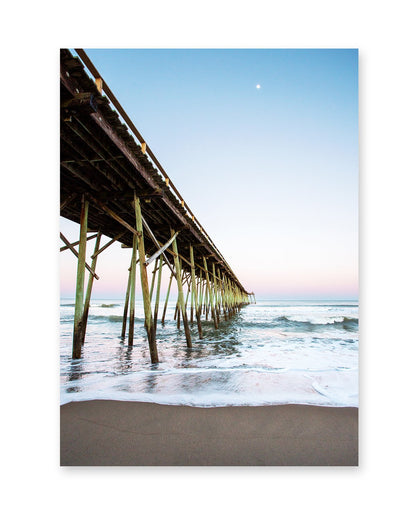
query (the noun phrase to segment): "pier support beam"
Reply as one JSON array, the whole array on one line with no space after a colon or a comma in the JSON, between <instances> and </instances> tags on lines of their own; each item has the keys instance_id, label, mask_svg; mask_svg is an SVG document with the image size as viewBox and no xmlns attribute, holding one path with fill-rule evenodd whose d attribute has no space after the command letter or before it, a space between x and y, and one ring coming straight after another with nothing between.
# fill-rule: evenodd
<instances>
[{"instance_id":1,"label":"pier support beam","mask_svg":"<svg viewBox=\"0 0 416 520\"><path fill-rule=\"evenodd\" d=\"M198 304L199 308L199 312L200 316L202 315L203 311L203 295L204 291L203 278L203 273L201 269L200 268L199 281L199 300Z\"/></svg>"},{"instance_id":2,"label":"pier support beam","mask_svg":"<svg viewBox=\"0 0 416 520\"><path fill-rule=\"evenodd\" d=\"M199 337L201 340L203 336L202 333L202 329L200 317L200 309L197 300L197 293L195 273L195 267L193 247L191 245L190 248L191 271L192 291L192 296L193 294L192 300L195 304L195 311L197 323Z\"/></svg>"},{"instance_id":3,"label":"pier support beam","mask_svg":"<svg viewBox=\"0 0 416 520\"><path fill-rule=\"evenodd\" d=\"M187 290L187 294L185 302L185 309L187 309L187 306L189 297L191 290L191 284L188 278L185 277L185 281L188 287Z\"/></svg>"},{"instance_id":4,"label":"pier support beam","mask_svg":"<svg viewBox=\"0 0 416 520\"><path fill-rule=\"evenodd\" d=\"M218 292L217 287L216 274L215 263L213 263L212 266L213 279L214 293L215 310L214 310L216 318L217 324L217 328L219 323L220 317L218 307Z\"/></svg>"},{"instance_id":5,"label":"pier support beam","mask_svg":"<svg viewBox=\"0 0 416 520\"><path fill-rule=\"evenodd\" d=\"M218 270L219 284L221 296L221 305L219 308L219 312L222 305L222 309L223 315L225 320L227 320L227 315L226 310L224 286L223 278L219 269Z\"/></svg>"},{"instance_id":6,"label":"pier support beam","mask_svg":"<svg viewBox=\"0 0 416 520\"><path fill-rule=\"evenodd\" d=\"M84 292L85 265L86 257L86 244L87 232L88 210L88 202L83 195L82 197L80 223L80 231L78 257L76 288L74 318L73 344L72 357L74 359L78 359L81 357L82 337L82 320L83 314Z\"/></svg>"},{"instance_id":7,"label":"pier support beam","mask_svg":"<svg viewBox=\"0 0 416 520\"><path fill-rule=\"evenodd\" d=\"M154 330L148 280L146 266L146 260L144 242L142 216L141 211L140 200L134 194L134 203L136 219L136 226L138 234L138 246L140 270L142 291L145 317L145 327L147 332L150 354L152 363L159 363L155 334Z\"/></svg>"},{"instance_id":8,"label":"pier support beam","mask_svg":"<svg viewBox=\"0 0 416 520\"><path fill-rule=\"evenodd\" d=\"M163 326L165 322L165 317L168 303L170 291L171 286L173 277L173 273L171 273L169 283L167 292L166 299L162 316L162 319L161 322Z\"/></svg>"},{"instance_id":9,"label":"pier support beam","mask_svg":"<svg viewBox=\"0 0 416 520\"><path fill-rule=\"evenodd\" d=\"M99 249L101 237L102 236L101 232L98 232L95 245L94 252L95 256L93 258L91 265L92 273L90 273L86 292L84 306L82 321L82 345L84 344L86 332L88 315L89 313L90 302L94 277L98 255L96 254Z\"/></svg>"},{"instance_id":10,"label":"pier support beam","mask_svg":"<svg viewBox=\"0 0 416 520\"><path fill-rule=\"evenodd\" d=\"M179 307L182 313L183 324L185 332L186 340L188 348L192 348L192 343L189 325L188 323L183 292L182 282L181 277L181 272L177 246L176 239L172 243L172 247L174 254L175 269L177 281L178 289L178 301ZM174 232L171 228L171 236L174 236Z\"/></svg>"},{"instance_id":11,"label":"pier support beam","mask_svg":"<svg viewBox=\"0 0 416 520\"><path fill-rule=\"evenodd\" d=\"M213 319L215 329L218 329L218 325L217 318L214 306L212 291L212 290L209 277L209 273L207 265L207 262L205 257L203 257L204 266L206 273L207 289L209 298L209 302L211 310L211 315ZM208 317L208 313L207 311L207 315Z\"/></svg>"},{"instance_id":12,"label":"pier support beam","mask_svg":"<svg viewBox=\"0 0 416 520\"><path fill-rule=\"evenodd\" d=\"M164 257L160 256L159 268L156 293L156 298L154 312L154 334L156 335L157 324L157 320L159 303L160 293L161 282L162 272L163 258Z\"/></svg>"},{"instance_id":13,"label":"pier support beam","mask_svg":"<svg viewBox=\"0 0 416 520\"><path fill-rule=\"evenodd\" d=\"M209 317L209 313L208 294L208 284L209 283L205 282L204 299L204 308L205 318L207 321Z\"/></svg>"},{"instance_id":14,"label":"pier support beam","mask_svg":"<svg viewBox=\"0 0 416 520\"><path fill-rule=\"evenodd\" d=\"M125 301L123 316L122 330L121 335L121 339L124 340L125 338L126 326L129 301L130 294L131 274L131 267L128 271L128 278L126 294ZM130 264L130 268L131 266L133 264Z\"/></svg>"},{"instance_id":15,"label":"pier support beam","mask_svg":"<svg viewBox=\"0 0 416 520\"><path fill-rule=\"evenodd\" d=\"M132 259L131 263L130 280L130 302L129 325L128 342L128 346L133 346L134 330L135 306L136 278L136 264L137 242L137 237L135 234L133 237Z\"/></svg>"},{"instance_id":16,"label":"pier support beam","mask_svg":"<svg viewBox=\"0 0 416 520\"><path fill-rule=\"evenodd\" d=\"M150 292L150 301L152 301L152 299L154 288L155 280L158 269L157 263L155 263L155 265L154 269L152 273L152 278Z\"/></svg>"}]
</instances>

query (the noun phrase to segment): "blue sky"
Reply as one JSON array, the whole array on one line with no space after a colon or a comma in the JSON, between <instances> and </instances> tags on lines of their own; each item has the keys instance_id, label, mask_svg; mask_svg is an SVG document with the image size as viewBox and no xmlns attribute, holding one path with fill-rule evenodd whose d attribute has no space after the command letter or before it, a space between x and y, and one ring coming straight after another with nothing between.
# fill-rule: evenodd
<instances>
[{"instance_id":1,"label":"blue sky","mask_svg":"<svg viewBox=\"0 0 416 520\"><path fill-rule=\"evenodd\" d=\"M154 49L85 49L87 53L198 218L245 287L259 297L290 298L356 298L358 294L358 51L354 49L315 50L219 49L168 50ZM110 251L98 261L97 272L103 274L93 290L97 296L124 296L125 272L126 252L113 245ZM75 259L69 252L61 253L62 295L73 295ZM63 221L64 232L76 240L77 229Z\"/></svg>"}]
</instances>

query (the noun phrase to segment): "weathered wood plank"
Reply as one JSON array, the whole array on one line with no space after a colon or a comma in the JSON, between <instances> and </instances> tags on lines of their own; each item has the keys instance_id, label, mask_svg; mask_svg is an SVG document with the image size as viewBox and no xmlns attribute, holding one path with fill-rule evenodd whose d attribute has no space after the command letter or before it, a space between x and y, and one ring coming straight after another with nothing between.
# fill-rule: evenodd
<instances>
[{"instance_id":1,"label":"weathered wood plank","mask_svg":"<svg viewBox=\"0 0 416 520\"><path fill-rule=\"evenodd\" d=\"M79 258L79 254L69 242L66 238L62 233L60 233L60 237L77 258ZM99 277L85 261L85 267L98 281ZM79 240L79 242L81 248L81 243Z\"/></svg>"},{"instance_id":2,"label":"weathered wood plank","mask_svg":"<svg viewBox=\"0 0 416 520\"><path fill-rule=\"evenodd\" d=\"M70 246L67 245L60 248L60 252L62 252L68 249L70 249ZM88 241L97 237L98 235L99 234L94 234L94 235L87 237L86 240ZM79 241L77 241L70 244L73 247L79 244Z\"/></svg>"}]
</instances>

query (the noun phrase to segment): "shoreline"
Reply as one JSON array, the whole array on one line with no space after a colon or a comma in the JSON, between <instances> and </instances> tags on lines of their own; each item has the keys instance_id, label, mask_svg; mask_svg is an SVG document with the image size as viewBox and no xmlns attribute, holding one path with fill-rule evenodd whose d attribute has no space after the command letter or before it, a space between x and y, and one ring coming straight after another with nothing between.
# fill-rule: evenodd
<instances>
[{"instance_id":1,"label":"shoreline","mask_svg":"<svg viewBox=\"0 0 416 520\"><path fill-rule=\"evenodd\" d=\"M178 405L166 405L144 402L100 400L74 401L60 406L61 466L358 466L358 407L333 407L293 404L256 406L202 407Z\"/></svg>"}]
</instances>

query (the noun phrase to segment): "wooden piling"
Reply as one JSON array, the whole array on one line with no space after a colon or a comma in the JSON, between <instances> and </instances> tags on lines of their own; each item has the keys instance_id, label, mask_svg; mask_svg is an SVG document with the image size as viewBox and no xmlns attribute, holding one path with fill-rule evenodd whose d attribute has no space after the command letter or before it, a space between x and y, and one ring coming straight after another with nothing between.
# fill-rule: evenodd
<instances>
[{"instance_id":1,"label":"wooden piling","mask_svg":"<svg viewBox=\"0 0 416 520\"><path fill-rule=\"evenodd\" d=\"M82 345L84 344L86 332L90 303L91 296L94 278L94 275L90 272L85 298L84 307L82 321ZM99 230L97 236L94 251L94 255L99 250L100 242L102 234ZM91 264L91 268L94 274L95 273L96 266L98 255L97 254L93 259Z\"/></svg>"},{"instance_id":2,"label":"wooden piling","mask_svg":"<svg viewBox=\"0 0 416 520\"><path fill-rule=\"evenodd\" d=\"M166 299L162 316L162 319L161 322L163 326L165 322L165 316L166 314L169 297L172 280L174 275L171 273L167 292Z\"/></svg>"},{"instance_id":3,"label":"wooden piling","mask_svg":"<svg viewBox=\"0 0 416 520\"><path fill-rule=\"evenodd\" d=\"M174 254L175 269L177 281L178 289L178 301L180 309L182 313L182 319L185 332L186 340L188 348L192 348L192 343L190 331L186 313L182 284L180 270L180 266L176 239L172 242L172 246ZM171 229L171 236L174 236L174 231Z\"/></svg>"},{"instance_id":4,"label":"wooden piling","mask_svg":"<svg viewBox=\"0 0 416 520\"><path fill-rule=\"evenodd\" d=\"M193 324L194 322L194 292L191 284L191 295L190 312L190 323Z\"/></svg>"},{"instance_id":5,"label":"wooden piling","mask_svg":"<svg viewBox=\"0 0 416 520\"><path fill-rule=\"evenodd\" d=\"M218 300L217 285L216 276L215 263L212 264L213 281L214 299L213 297L214 303L214 311L216 318L217 323L217 327L218 329L219 320L220 318L218 308Z\"/></svg>"},{"instance_id":6,"label":"wooden piling","mask_svg":"<svg viewBox=\"0 0 416 520\"><path fill-rule=\"evenodd\" d=\"M231 284L232 297L233 315L235 315L237 311L237 304L236 291L236 287L233 281Z\"/></svg>"},{"instance_id":7,"label":"wooden piling","mask_svg":"<svg viewBox=\"0 0 416 520\"><path fill-rule=\"evenodd\" d=\"M158 278L156 292L156 297L154 311L154 321L153 319L154 327L154 334L156 335L157 324L157 320L159 303L160 293L161 282L162 270L163 258L164 257L160 256L159 267Z\"/></svg>"},{"instance_id":8,"label":"wooden piling","mask_svg":"<svg viewBox=\"0 0 416 520\"><path fill-rule=\"evenodd\" d=\"M195 295L195 317L198 312L200 316L199 300L200 286L200 279L195 269L196 292Z\"/></svg>"},{"instance_id":9,"label":"wooden piling","mask_svg":"<svg viewBox=\"0 0 416 520\"><path fill-rule=\"evenodd\" d=\"M136 278L136 265L137 243L137 235L133 235L133 244L132 257L130 277L130 302L129 325L128 342L128 346L133 346L134 330L135 306Z\"/></svg>"},{"instance_id":10,"label":"wooden piling","mask_svg":"<svg viewBox=\"0 0 416 520\"><path fill-rule=\"evenodd\" d=\"M185 309L187 309L187 305L189 297L190 291L191 286L190 285L188 282L187 278L186 280L187 286L187 295L185 301Z\"/></svg>"},{"instance_id":11,"label":"wooden piling","mask_svg":"<svg viewBox=\"0 0 416 520\"><path fill-rule=\"evenodd\" d=\"M234 316L235 314L235 300L234 296L233 285L231 281L229 281L230 291L231 312L231 315Z\"/></svg>"},{"instance_id":12,"label":"wooden piling","mask_svg":"<svg viewBox=\"0 0 416 520\"><path fill-rule=\"evenodd\" d=\"M157 363L159 362L153 323L151 305L146 266L146 260L144 242L143 227L140 202L139 198L134 195L134 201L136 221L136 227L138 234L138 246L140 270L143 299L145 318L145 327L147 332L151 359L152 363Z\"/></svg>"},{"instance_id":13,"label":"wooden piling","mask_svg":"<svg viewBox=\"0 0 416 520\"><path fill-rule=\"evenodd\" d=\"M210 282L209 273L207 265L207 262L205 257L203 257L204 267L206 272L206 276L207 288L209 299L209 303L211 310L211 315L213 319L215 329L218 329L218 324L216 315L214 307L212 290Z\"/></svg>"},{"instance_id":14,"label":"wooden piling","mask_svg":"<svg viewBox=\"0 0 416 520\"><path fill-rule=\"evenodd\" d=\"M154 288L155 280L158 269L157 263L155 263L155 265L154 269L152 273L152 278L150 292L150 301L152 301L152 299Z\"/></svg>"},{"instance_id":15,"label":"wooden piling","mask_svg":"<svg viewBox=\"0 0 416 520\"><path fill-rule=\"evenodd\" d=\"M130 294L131 274L131 269L129 269L128 272L128 277L127 288L126 292L124 309L123 316L122 328L121 335L121 339L124 340L125 338L126 327L128 310L129 300Z\"/></svg>"},{"instance_id":16,"label":"wooden piling","mask_svg":"<svg viewBox=\"0 0 416 520\"><path fill-rule=\"evenodd\" d=\"M203 313L203 300L204 290L203 277L203 273L201 269L200 268L200 273L199 278L200 282L199 284L200 288L199 295L199 311L200 317Z\"/></svg>"},{"instance_id":17,"label":"wooden piling","mask_svg":"<svg viewBox=\"0 0 416 520\"><path fill-rule=\"evenodd\" d=\"M193 247L191 245L190 248L191 271L192 294L194 295L193 299L195 302L195 311L197 323L199 337L201 340L203 336L202 333L202 329L200 317L200 310L197 301L197 292L195 274L195 267Z\"/></svg>"},{"instance_id":18,"label":"wooden piling","mask_svg":"<svg viewBox=\"0 0 416 520\"><path fill-rule=\"evenodd\" d=\"M231 318L230 305L230 298L229 291L228 280L225 274L223 276L224 293L225 297L225 306L224 312L227 320Z\"/></svg>"},{"instance_id":19,"label":"wooden piling","mask_svg":"<svg viewBox=\"0 0 416 520\"><path fill-rule=\"evenodd\" d=\"M178 294L176 306L175 308L174 319L177 323L177 329L180 330L180 326L181 320L180 315L181 317L181 310L179 302L179 296ZM185 277L185 273L183 272L181 276L181 282L183 288L184 281ZM182 269L182 264L180 260L179 261L180 269ZM186 309L186 303L185 305L185 311Z\"/></svg>"},{"instance_id":20,"label":"wooden piling","mask_svg":"<svg viewBox=\"0 0 416 520\"><path fill-rule=\"evenodd\" d=\"M209 313L208 296L208 285L206 281L205 280L205 284L204 289L205 287L204 294L204 310L205 318L207 321L209 317Z\"/></svg>"},{"instance_id":21,"label":"wooden piling","mask_svg":"<svg viewBox=\"0 0 416 520\"><path fill-rule=\"evenodd\" d=\"M224 285L223 278L221 274L220 270L218 270L219 283L221 296L221 302L222 312L225 320L227 320L227 316L225 304L225 298Z\"/></svg>"},{"instance_id":22,"label":"wooden piling","mask_svg":"<svg viewBox=\"0 0 416 520\"><path fill-rule=\"evenodd\" d=\"M177 329L180 330L180 314L181 316L179 305L179 301L177 301L175 312L175 316L174 319L176 320L177 324Z\"/></svg>"},{"instance_id":23,"label":"wooden piling","mask_svg":"<svg viewBox=\"0 0 416 520\"><path fill-rule=\"evenodd\" d=\"M232 282L228 279L227 281L229 289L229 302L230 316L232 317L234 314L233 301Z\"/></svg>"},{"instance_id":24,"label":"wooden piling","mask_svg":"<svg viewBox=\"0 0 416 520\"><path fill-rule=\"evenodd\" d=\"M80 222L80 230L78 258L76 288L74 318L73 342L72 359L78 359L81 357L82 337L82 318L83 314L84 292L85 265L86 257L86 242L88 214L88 208L89 202L82 195Z\"/></svg>"}]
</instances>

